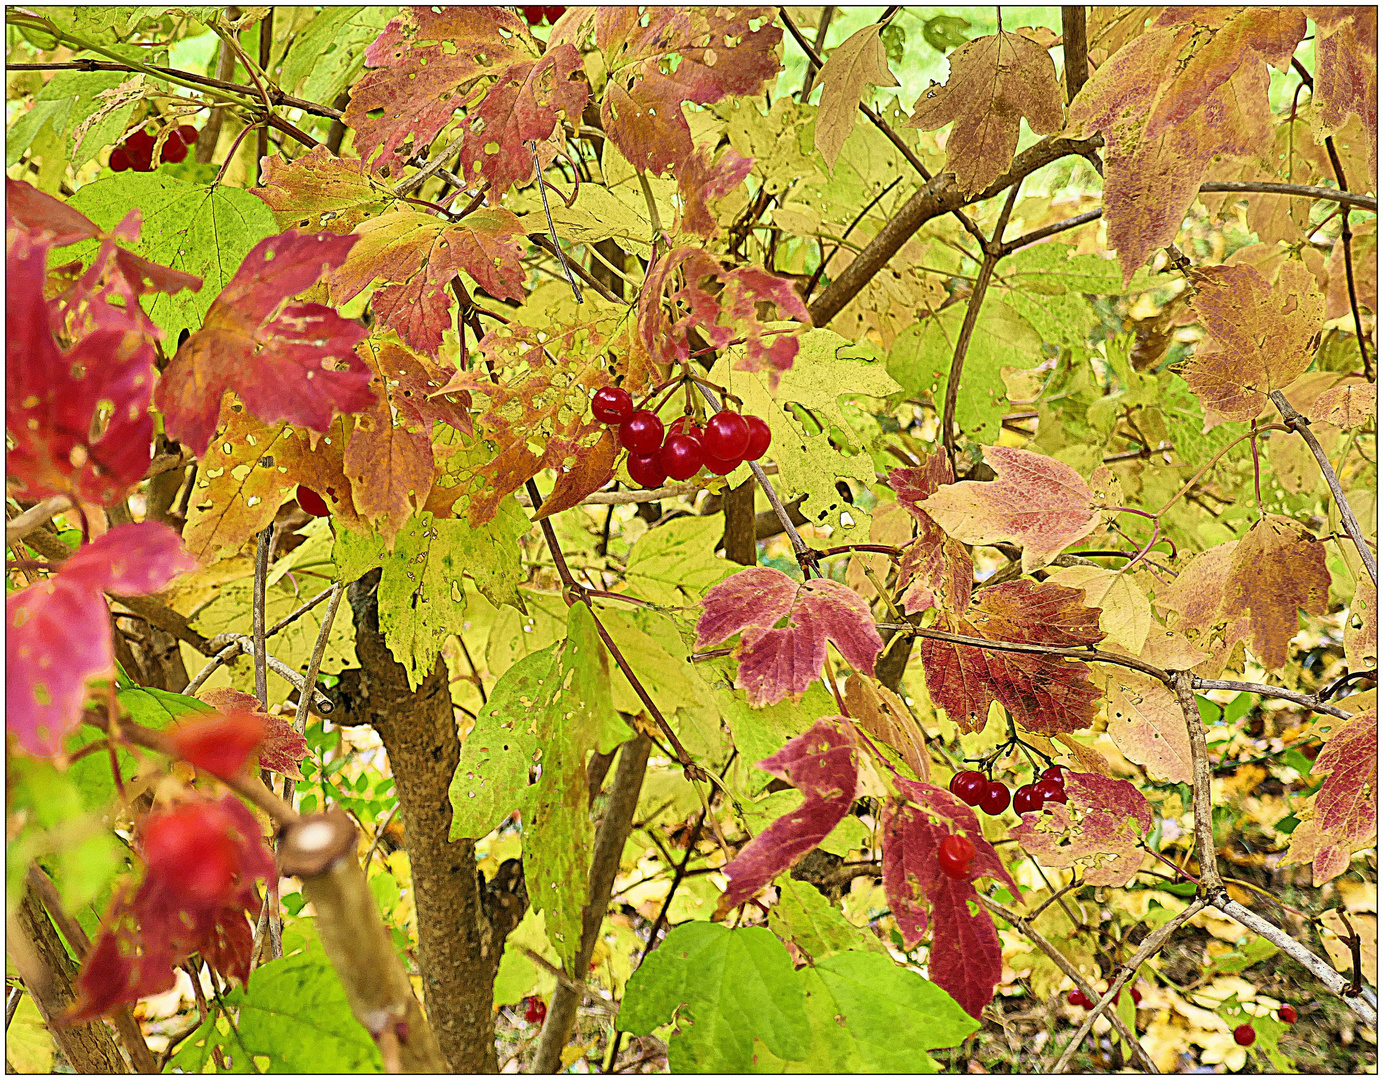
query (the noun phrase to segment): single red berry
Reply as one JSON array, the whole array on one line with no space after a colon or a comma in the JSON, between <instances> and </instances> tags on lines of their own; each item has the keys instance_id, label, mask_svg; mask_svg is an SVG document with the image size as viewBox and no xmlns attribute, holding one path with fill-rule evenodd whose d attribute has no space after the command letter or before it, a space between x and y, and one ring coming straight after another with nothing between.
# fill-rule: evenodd
<instances>
[{"instance_id":1,"label":"single red berry","mask_svg":"<svg viewBox=\"0 0 1383 1080\"><path fill-rule=\"evenodd\" d=\"M109 158L109 167L115 172L121 172L130 169L131 163L128 153L123 146L116 146L111 152Z\"/></svg>"},{"instance_id":2,"label":"single red berry","mask_svg":"<svg viewBox=\"0 0 1383 1080\"><path fill-rule=\"evenodd\" d=\"M525 1008L524 1017L528 1023L544 1023L547 1011L546 1003L540 998L533 995L524 999Z\"/></svg>"},{"instance_id":3,"label":"single red berry","mask_svg":"<svg viewBox=\"0 0 1383 1080\"><path fill-rule=\"evenodd\" d=\"M328 505L318 493L300 484L296 493L296 499L300 508L305 512L314 517L324 517L330 515L330 510Z\"/></svg>"},{"instance_id":4,"label":"single red berry","mask_svg":"<svg viewBox=\"0 0 1383 1080\"><path fill-rule=\"evenodd\" d=\"M956 835L949 835L941 841L938 851L938 861L940 868L945 875L956 880L965 880L970 877L972 864L976 851L975 845L967 837Z\"/></svg>"},{"instance_id":5,"label":"single red berry","mask_svg":"<svg viewBox=\"0 0 1383 1080\"><path fill-rule=\"evenodd\" d=\"M642 488L651 489L661 487L668 476L661 463L661 453L655 452L650 454L642 455L631 454L628 459L628 469L631 479Z\"/></svg>"},{"instance_id":6,"label":"single red berry","mask_svg":"<svg viewBox=\"0 0 1383 1080\"><path fill-rule=\"evenodd\" d=\"M1283 1005L1278 1011L1278 1016L1281 1021L1288 1024L1295 1024L1298 1019L1298 1012L1292 1005Z\"/></svg>"},{"instance_id":7,"label":"single red berry","mask_svg":"<svg viewBox=\"0 0 1383 1080\"><path fill-rule=\"evenodd\" d=\"M567 9L565 6L546 6L544 11L549 23L555 24Z\"/></svg>"},{"instance_id":8,"label":"single red berry","mask_svg":"<svg viewBox=\"0 0 1383 1080\"><path fill-rule=\"evenodd\" d=\"M592 412L596 419L607 424L621 424L632 416L634 411L634 405L631 394L621 387L607 386L596 391L592 403Z\"/></svg>"},{"instance_id":9,"label":"single red berry","mask_svg":"<svg viewBox=\"0 0 1383 1080\"><path fill-rule=\"evenodd\" d=\"M977 806L987 786L987 781L983 774L975 770L964 770L954 775L949 786L950 792L968 805Z\"/></svg>"},{"instance_id":10,"label":"single red berry","mask_svg":"<svg viewBox=\"0 0 1383 1080\"><path fill-rule=\"evenodd\" d=\"M686 480L695 475L701 467L705 456L700 442L690 435L669 434L663 444L660 455L660 462L667 475L678 481Z\"/></svg>"},{"instance_id":11,"label":"single red berry","mask_svg":"<svg viewBox=\"0 0 1383 1080\"><path fill-rule=\"evenodd\" d=\"M1042 803L1053 802L1066 803L1068 800L1064 785L1059 779L1045 778L1032 785L1036 793L1040 798Z\"/></svg>"},{"instance_id":12,"label":"single red berry","mask_svg":"<svg viewBox=\"0 0 1383 1080\"><path fill-rule=\"evenodd\" d=\"M697 423L693 416L683 415L674 420L668 427L668 433L673 434L688 435L701 441L704 435L704 430L701 425Z\"/></svg>"},{"instance_id":13,"label":"single red berry","mask_svg":"<svg viewBox=\"0 0 1383 1080\"><path fill-rule=\"evenodd\" d=\"M1082 991L1077 990L1073 990L1068 996L1067 1000L1070 1005L1087 1009L1093 1007L1093 1003L1089 999Z\"/></svg>"},{"instance_id":14,"label":"single red berry","mask_svg":"<svg viewBox=\"0 0 1383 1080\"><path fill-rule=\"evenodd\" d=\"M741 414L726 410L722 410L709 418L706 423L703 444L708 456L724 461L733 460L738 461L743 457L749 442L749 425Z\"/></svg>"},{"instance_id":15,"label":"single red berry","mask_svg":"<svg viewBox=\"0 0 1383 1080\"><path fill-rule=\"evenodd\" d=\"M767 422L758 416L750 415L744 418L749 429L749 440L746 448L743 453L743 459L747 461L758 461L767 451L771 443L771 432Z\"/></svg>"},{"instance_id":16,"label":"single red berry","mask_svg":"<svg viewBox=\"0 0 1383 1080\"><path fill-rule=\"evenodd\" d=\"M1140 991L1135 987L1130 987L1130 994L1134 1003L1135 1008L1141 1005L1142 995Z\"/></svg>"},{"instance_id":17,"label":"single red berry","mask_svg":"<svg viewBox=\"0 0 1383 1080\"><path fill-rule=\"evenodd\" d=\"M741 462L738 458L726 461L707 455L704 462L706 469L714 475L725 475L737 468Z\"/></svg>"},{"instance_id":18,"label":"single red berry","mask_svg":"<svg viewBox=\"0 0 1383 1080\"><path fill-rule=\"evenodd\" d=\"M1003 813L1009 807L1011 794L1008 787L1000 781L989 781L979 803L980 808L986 813L992 816L996 816Z\"/></svg>"},{"instance_id":19,"label":"single red berry","mask_svg":"<svg viewBox=\"0 0 1383 1080\"><path fill-rule=\"evenodd\" d=\"M1241 1024L1234 1029L1234 1037L1237 1044L1246 1047L1250 1046L1256 1041L1256 1031L1250 1024Z\"/></svg>"},{"instance_id":20,"label":"single red berry","mask_svg":"<svg viewBox=\"0 0 1383 1080\"><path fill-rule=\"evenodd\" d=\"M1041 774L1042 779L1054 779L1060 781L1064 781L1064 773L1067 771L1064 766L1058 765L1052 765L1044 770Z\"/></svg>"},{"instance_id":21,"label":"single red berry","mask_svg":"<svg viewBox=\"0 0 1383 1080\"><path fill-rule=\"evenodd\" d=\"M174 133L186 146L191 147L197 142L199 135L199 129L192 125L189 124L178 127Z\"/></svg>"},{"instance_id":22,"label":"single red berry","mask_svg":"<svg viewBox=\"0 0 1383 1080\"><path fill-rule=\"evenodd\" d=\"M161 161L171 163L180 163L186 159L188 152L188 146L178 138L174 132L166 139L161 152Z\"/></svg>"},{"instance_id":23,"label":"single red berry","mask_svg":"<svg viewBox=\"0 0 1383 1080\"><path fill-rule=\"evenodd\" d=\"M523 6L521 9L525 19L530 26L537 26L541 24L545 15L545 8L541 6Z\"/></svg>"},{"instance_id":24,"label":"single red berry","mask_svg":"<svg viewBox=\"0 0 1383 1080\"><path fill-rule=\"evenodd\" d=\"M1036 785L1028 784L1018 788L1013 796L1012 803L1014 811L1020 816L1027 812L1041 809L1043 799L1036 789Z\"/></svg>"},{"instance_id":25,"label":"single red berry","mask_svg":"<svg viewBox=\"0 0 1383 1080\"><path fill-rule=\"evenodd\" d=\"M664 426L656 414L648 410L637 410L621 423L619 431L619 442L634 455L649 455L658 453L662 444L664 433Z\"/></svg>"},{"instance_id":26,"label":"single red berry","mask_svg":"<svg viewBox=\"0 0 1383 1080\"><path fill-rule=\"evenodd\" d=\"M125 143L125 147L132 169L143 172L152 171L152 157L155 138L144 130L140 130L128 137Z\"/></svg>"}]
</instances>

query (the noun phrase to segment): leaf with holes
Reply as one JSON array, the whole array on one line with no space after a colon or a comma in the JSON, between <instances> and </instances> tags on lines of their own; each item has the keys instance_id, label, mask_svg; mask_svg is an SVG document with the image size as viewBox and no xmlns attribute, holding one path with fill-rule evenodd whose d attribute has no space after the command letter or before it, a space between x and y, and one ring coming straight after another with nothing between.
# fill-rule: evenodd
<instances>
[{"instance_id":1,"label":"leaf with holes","mask_svg":"<svg viewBox=\"0 0 1383 1080\"><path fill-rule=\"evenodd\" d=\"M1377 826L1377 708L1360 713L1334 730L1324 745L1311 770L1316 775L1328 774L1314 798L1312 813L1293 832L1287 862L1309 862L1312 866L1314 884L1319 887L1348 869L1352 853L1374 842Z\"/></svg>"},{"instance_id":2,"label":"leaf with holes","mask_svg":"<svg viewBox=\"0 0 1383 1080\"><path fill-rule=\"evenodd\" d=\"M1022 822L1009 832L1041 864L1053 868L1083 867L1086 884L1125 887L1142 864L1145 855L1141 843L1153 826L1152 812L1144 796L1128 781L1087 773L1070 773L1064 778L1069 803L1047 802L1040 813L1024 814Z\"/></svg>"},{"instance_id":3,"label":"leaf with holes","mask_svg":"<svg viewBox=\"0 0 1383 1080\"><path fill-rule=\"evenodd\" d=\"M1150 777L1157 780L1191 784L1193 779L1191 747L1183 713L1173 693L1159 680L1126 668L1108 665L1103 682L1108 712L1108 733L1123 754L1132 762L1144 766Z\"/></svg>"},{"instance_id":4,"label":"leaf with holes","mask_svg":"<svg viewBox=\"0 0 1383 1080\"><path fill-rule=\"evenodd\" d=\"M889 475L889 483L904 508L917 524L917 536L906 547L898 566L898 583L906 588L903 599L904 613L913 614L931 607L938 607L954 612L963 612L970 603L974 569L972 560L961 544L947 535L920 503L955 480L948 456L944 451L934 451L919 468L895 468Z\"/></svg>"},{"instance_id":5,"label":"leaf with holes","mask_svg":"<svg viewBox=\"0 0 1383 1080\"><path fill-rule=\"evenodd\" d=\"M366 170L361 160L336 156L322 143L289 162L279 153L264 159L262 182L250 191L268 205L281 229L321 230L346 236L375 215L384 212L395 204L391 192Z\"/></svg>"},{"instance_id":6,"label":"leaf with holes","mask_svg":"<svg viewBox=\"0 0 1383 1080\"><path fill-rule=\"evenodd\" d=\"M260 768L279 773L296 781L304 780L298 766L308 753L308 746L305 736L295 731L292 725L280 716L265 712L257 698L250 694L227 687L201 691L199 698L222 714L252 713L263 723L265 730L264 737L258 748L258 759Z\"/></svg>"},{"instance_id":7,"label":"leaf with holes","mask_svg":"<svg viewBox=\"0 0 1383 1080\"><path fill-rule=\"evenodd\" d=\"M719 227L709 205L711 201L720 199L741 185L753 166L753 159L741 156L733 148L727 148L713 161L714 147L703 143L678 171L678 188L684 207L681 220L682 229L709 239L719 234Z\"/></svg>"}]
</instances>

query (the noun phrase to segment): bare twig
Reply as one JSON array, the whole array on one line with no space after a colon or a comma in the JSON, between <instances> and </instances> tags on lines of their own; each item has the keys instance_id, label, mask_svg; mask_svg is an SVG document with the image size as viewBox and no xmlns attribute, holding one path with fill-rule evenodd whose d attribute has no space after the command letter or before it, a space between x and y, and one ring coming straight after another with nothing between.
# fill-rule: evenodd
<instances>
[{"instance_id":1,"label":"bare twig","mask_svg":"<svg viewBox=\"0 0 1383 1080\"><path fill-rule=\"evenodd\" d=\"M1316 696L1258 683L1223 680L1212 680L1195 677L1191 681L1194 689L1215 689L1244 692L1288 700L1311 710L1347 719L1352 715L1343 709L1324 703Z\"/></svg>"},{"instance_id":2,"label":"bare twig","mask_svg":"<svg viewBox=\"0 0 1383 1080\"><path fill-rule=\"evenodd\" d=\"M218 667L241 654L254 656L254 640L247 635L228 633L219 635L214 640L218 650L209 662L189 683L184 693L192 695ZM302 675L273 655L266 652L266 667L290 683L301 696L307 685ZM334 703L315 685L312 690L312 710L325 717L333 711Z\"/></svg>"},{"instance_id":3,"label":"bare twig","mask_svg":"<svg viewBox=\"0 0 1383 1080\"><path fill-rule=\"evenodd\" d=\"M73 502L67 495L60 494L47 497L29 509L8 520L6 528L6 544L11 545L17 543L45 524L54 517L73 507Z\"/></svg>"},{"instance_id":4,"label":"bare twig","mask_svg":"<svg viewBox=\"0 0 1383 1080\"><path fill-rule=\"evenodd\" d=\"M1213 831L1211 781L1205 731L1192 688L1194 679L1189 672L1178 672L1173 681L1173 689L1183 713L1189 736L1193 771L1193 803L1196 846L1200 867L1200 880L1203 893L1221 886Z\"/></svg>"},{"instance_id":5,"label":"bare twig","mask_svg":"<svg viewBox=\"0 0 1383 1080\"><path fill-rule=\"evenodd\" d=\"M1348 295L1365 378L1372 381L1373 373L1365 336L1362 327L1356 289L1352 255L1352 231L1349 220L1349 212L1346 207L1341 214L1341 229L1340 238L1342 242ZM1332 135L1325 138L1325 146L1340 189L1343 193L1348 190L1348 184Z\"/></svg>"},{"instance_id":6,"label":"bare twig","mask_svg":"<svg viewBox=\"0 0 1383 1080\"><path fill-rule=\"evenodd\" d=\"M273 541L273 527L272 523L258 534L253 591L252 622L255 675L255 693L262 707L267 710L268 704L265 634L266 625L265 618L266 588L270 551Z\"/></svg>"}]
</instances>

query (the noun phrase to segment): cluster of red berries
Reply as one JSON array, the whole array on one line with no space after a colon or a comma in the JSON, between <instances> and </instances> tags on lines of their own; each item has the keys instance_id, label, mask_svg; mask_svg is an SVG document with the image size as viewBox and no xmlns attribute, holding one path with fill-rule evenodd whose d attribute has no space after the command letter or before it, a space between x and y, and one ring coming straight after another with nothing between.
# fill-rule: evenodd
<instances>
[{"instance_id":1,"label":"cluster of red berries","mask_svg":"<svg viewBox=\"0 0 1383 1080\"><path fill-rule=\"evenodd\" d=\"M1010 797L1014 811L1020 815L1031 810L1040 810L1046 802L1067 803L1067 798L1063 778L1063 767L1054 765L1046 769L1038 780L1020 787L1010 796L1009 787L1000 781L990 779L977 770L967 770L957 773L950 782L949 790L968 805L978 807L990 816L998 816L1010 806Z\"/></svg>"},{"instance_id":2,"label":"cluster of red berries","mask_svg":"<svg viewBox=\"0 0 1383 1080\"><path fill-rule=\"evenodd\" d=\"M945 837L940 843L937 856L939 867L945 875L955 880L968 880L972 873L972 865L976 852L975 844L966 837L952 834Z\"/></svg>"},{"instance_id":3,"label":"cluster of red berries","mask_svg":"<svg viewBox=\"0 0 1383 1080\"><path fill-rule=\"evenodd\" d=\"M555 24L558 20L567 10L565 6L521 6L520 10L528 24L535 27L539 25L545 20L551 24Z\"/></svg>"},{"instance_id":4,"label":"cluster of red berries","mask_svg":"<svg viewBox=\"0 0 1383 1080\"><path fill-rule=\"evenodd\" d=\"M1068 1003L1073 1006L1083 1008L1088 1010L1094 1007L1094 1003L1083 991L1073 990L1067 997ZM1128 987L1129 992L1136 1008L1141 1004L1142 996L1140 991L1135 987ZM1125 988L1121 987L1119 997ZM1116 995L1116 1005L1118 999Z\"/></svg>"},{"instance_id":5,"label":"cluster of red berries","mask_svg":"<svg viewBox=\"0 0 1383 1080\"><path fill-rule=\"evenodd\" d=\"M629 451L628 468L631 478L644 489L658 488L669 478L687 481L703 467L716 476L728 474L744 461L756 461L770 448L771 432L765 420L723 409L707 419L703 428L689 416L681 417L666 429L654 411L636 408L629 392L619 387L603 387L595 393L591 409L596 419L608 425L618 425L619 444Z\"/></svg>"},{"instance_id":6,"label":"cluster of red berries","mask_svg":"<svg viewBox=\"0 0 1383 1080\"><path fill-rule=\"evenodd\" d=\"M544 1022L547 1014L547 1005L541 997L533 996L524 997L523 1003L525 1007L524 1018L527 1022L540 1024Z\"/></svg>"},{"instance_id":7,"label":"cluster of red berries","mask_svg":"<svg viewBox=\"0 0 1383 1080\"><path fill-rule=\"evenodd\" d=\"M153 153L157 138L146 130L140 129L111 151L108 164L113 171L120 172L130 169L141 172L148 172L153 170ZM199 130L191 125L183 125L170 132L163 145L160 156L162 162L180 163L185 160L189 148L197 142Z\"/></svg>"}]
</instances>

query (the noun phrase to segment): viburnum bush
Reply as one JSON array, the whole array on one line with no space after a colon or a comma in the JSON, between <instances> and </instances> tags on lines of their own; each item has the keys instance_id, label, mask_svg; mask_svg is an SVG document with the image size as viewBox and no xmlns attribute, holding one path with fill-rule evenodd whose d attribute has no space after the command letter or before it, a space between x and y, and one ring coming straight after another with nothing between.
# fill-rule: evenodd
<instances>
[{"instance_id":1,"label":"viburnum bush","mask_svg":"<svg viewBox=\"0 0 1383 1080\"><path fill-rule=\"evenodd\" d=\"M7 1061L22 1071L717 1071L1367 1071L1376 1065L1376 9L1367 8L250 7L86 7L7 8Z\"/></svg>"}]
</instances>

